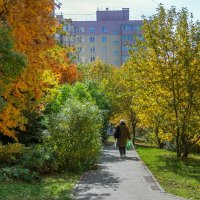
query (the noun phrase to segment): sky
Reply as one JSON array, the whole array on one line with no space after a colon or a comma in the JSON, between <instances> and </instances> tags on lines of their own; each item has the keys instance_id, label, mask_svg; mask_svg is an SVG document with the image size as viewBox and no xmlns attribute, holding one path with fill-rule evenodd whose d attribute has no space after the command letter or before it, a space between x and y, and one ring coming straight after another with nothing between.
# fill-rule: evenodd
<instances>
[{"instance_id":1,"label":"sky","mask_svg":"<svg viewBox=\"0 0 200 200\"><path fill-rule=\"evenodd\" d=\"M151 16L155 13L159 3L162 3L166 9L168 9L172 6L174 6L179 10L183 7L187 7L188 11L194 15L194 20L200 20L200 0L59 0L62 4L61 9L55 11L58 15L59 13L60 15L61 11L65 18L71 18L74 20L96 20L95 16L97 8L101 10L105 10L105 8L109 8L109 10L121 10L121 8L130 8L130 19L141 19L142 14L143 15L147 17Z\"/></svg>"}]
</instances>

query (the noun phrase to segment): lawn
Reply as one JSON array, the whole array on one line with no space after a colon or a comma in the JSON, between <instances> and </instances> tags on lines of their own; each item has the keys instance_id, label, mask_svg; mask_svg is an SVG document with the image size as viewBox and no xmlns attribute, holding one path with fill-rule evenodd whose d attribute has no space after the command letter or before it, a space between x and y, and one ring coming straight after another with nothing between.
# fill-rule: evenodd
<instances>
[{"instance_id":1,"label":"lawn","mask_svg":"<svg viewBox=\"0 0 200 200\"><path fill-rule=\"evenodd\" d=\"M54 176L43 178L41 182L32 184L27 183L15 182L0 182L0 199L3 200L56 200L70 200L70 194L72 191L75 185L80 177L80 175L75 174L65 173L65 174Z\"/></svg>"},{"instance_id":2,"label":"lawn","mask_svg":"<svg viewBox=\"0 0 200 200\"><path fill-rule=\"evenodd\" d=\"M162 150L160 149L136 145L136 149L138 153L155 177L166 192L168 192L180 196L193 200L200 200L200 156L195 155L191 155L187 161L183 161L176 158L176 153L166 150Z\"/></svg>"}]
</instances>

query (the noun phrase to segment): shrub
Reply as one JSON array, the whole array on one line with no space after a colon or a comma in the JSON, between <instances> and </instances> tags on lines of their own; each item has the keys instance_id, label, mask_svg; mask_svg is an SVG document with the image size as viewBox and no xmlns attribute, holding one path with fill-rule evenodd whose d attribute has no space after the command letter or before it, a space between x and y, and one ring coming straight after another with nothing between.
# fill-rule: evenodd
<instances>
[{"instance_id":1,"label":"shrub","mask_svg":"<svg viewBox=\"0 0 200 200\"><path fill-rule=\"evenodd\" d=\"M101 133L102 141L104 141L108 138L106 132L108 124L111 107L110 103L109 98L104 88L94 81L87 81L83 83L77 82L73 85L63 85L58 88L55 98L46 105L44 114L49 114L53 112L58 113L65 102L70 99L75 99L83 103L86 102L92 102L101 110L102 116L102 126Z\"/></svg>"},{"instance_id":2,"label":"shrub","mask_svg":"<svg viewBox=\"0 0 200 200\"><path fill-rule=\"evenodd\" d=\"M22 154L24 150L24 148L22 144L18 143L14 143L12 144L4 145L0 144L0 163L3 164L9 164L14 163L19 159Z\"/></svg>"},{"instance_id":3,"label":"shrub","mask_svg":"<svg viewBox=\"0 0 200 200\"><path fill-rule=\"evenodd\" d=\"M20 164L25 168L30 169L28 170L34 171L40 174L43 174L50 173L56 170L54 164L54 160L53 156L44 146L40 145L36 145L27 149L24 153L20 160Z\"/></svg>"},{"instance_id":4,"label":"shrub","mask_svg":"<svg viewBox=\"0 0 200 200\"><path fill-rule=\"evenodd\" d=\"M25 131L22 131L18 130L18 138L19 142L28 146L35 144L42 143L43 138L43 134L42 133L45 128L43 115L39 114L35 112L30 112L26 111L24 114L28 121L27 125L26 123L26 127Z\"/></svg>"},{"instance_id":5,"label":"shrub","mask_svg":"<svg viewBox=\"0 0 200 200\"><path fill-rule=\"evenodd\" d=\"M56 113L49 115L48 132L49 130L50 135L48 139L47 145L51 152L56 155L57 160L57 164L60 170L64 169L75 170L84 170L92 166L98 159L100 155L101 151L101 136L100 132L102 124L102 118L101 113L97 106L90 102L84 103L77 100L67 100L61 109L59 113Z\"/></svg>"},{"instance_id":6,"label":"shrub","mask_svg":"<svg viewBox=\"0 0 200 200\"><path fill-rule=\"evenodd\" d=\"M0 181L11 181L15 180L29 182L33 182L35 180L40 180L40 176L35 172L31 172L29 169L25 169L18 166L14 166L16 167L7 167L0 169Z\"/></svg>"}]
</instances>

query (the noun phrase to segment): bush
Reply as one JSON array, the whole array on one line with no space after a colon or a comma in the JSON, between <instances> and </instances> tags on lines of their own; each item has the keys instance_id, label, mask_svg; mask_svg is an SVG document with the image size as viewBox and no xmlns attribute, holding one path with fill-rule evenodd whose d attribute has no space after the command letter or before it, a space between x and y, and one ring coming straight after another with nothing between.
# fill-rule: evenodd
<instances>
[{"instance_id":1,"label":"bush","mask_svg":"<svg viewBox=\"0 0 200 200\"><path fill-rule=\"evenodd\" d=\"M75 100L67 100L66 102L60 110L60 112L49 115L48 132L49 130L50 135L47 142L47 145L51 152L56 155L57 160L57 164L60 170L64 169L75 170L81 171L90 168L97 161L100 155L101 151L101 134L100 132L102 124L102 118L101 113L97 106L90 102L84 103L74 99Z\"/></svg>"},{"instance_id":2,"label":"bush","mask_svg":"<svg viewBox=\"0 0 200 200\"><path fill-rule=\"evenodd\" d=\"M12 144L4 145L0 144L0 164L9 164L16 163L18 159L19 159L22 154L24 150L24 148L22 144L18 143L14 143Z\"/></svg>"},{"instance_id":3,"label":"bush","mask_svg":"<svg viewBox=\"0 0 200 200\"><path fill-rule=\"evenodd\" d=\"M31 172L29 169L25 169L18 166L16 167L7 167L0 169L0 181L11 181L15 180L29 182L33 182L35 180L40 180L40 176L35 172Z\"/></svg>"},{"instance_id":4,"label":"bush","mask_svg":"<svg viewBox=\"0 0 200 200\"><path fill-rule=\"evenodd\" d=\"M22 131L18 130L18 138L19 142L28 146L35 144L42 143L43 137L43 133L42 135L43 130L45 130L44 118L43 115L39 114L35 112L30 112L26 111L24 114L28 121L27 125L26 123L26 127L25 131Z\"/></svg>"},{"instance_id":5,"label":"bush","mask_svg":"<svg viewBox=\"0 0 200 200\"><path fill-rule=\"evenodd\" d=\"M75 99L83 103L86 102L92 102L101 110L102 116L102 126L101 133L102 141L106 141L107 137L107 134L106 134L109 118L111 107L110 103L109 98L104 88L94 81L86 81L88 82L80 83L82 82L77 82L73 85L62 85L62 86L58 88L56 96L46 105L44 113L46 114L50 114L53 112L58 114L63 104L70 99Z\"/></svg>"},{"instance_id":6,"label":"bush","mask_svg":"<svg viewBox=\"0 0 200 200\"><path fill-rule=\"evenodd\" d=\"M40 145L36 145L27 149L24 153L20 160L20 164L25 168L30 169L28 170L34 171L40 174L45 174L50 173L54 171L56 171L54 164L54 160L53 156L50 151L49 153L47 150L44 146Z\"/></svg>"}]
</instances>

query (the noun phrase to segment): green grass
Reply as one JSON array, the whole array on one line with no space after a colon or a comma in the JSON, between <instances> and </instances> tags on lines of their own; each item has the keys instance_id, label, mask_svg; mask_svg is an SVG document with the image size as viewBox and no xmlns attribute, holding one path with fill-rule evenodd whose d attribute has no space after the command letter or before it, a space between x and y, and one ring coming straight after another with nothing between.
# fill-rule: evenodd
<instances>
[{"instance_id":1,"label":"green grass","mask_svg":"<svg viewBox=\"0 0 200 200\"><path fill-rule=\"evenodd\" d=\"M116 139L112 136L108 136L107 142L110 143L112 143L116 141Z\"/></svg>"},{"instance_id":2,"label":"green grass","mask_svg":"<svg viewBox=\"0 0 200 200\"><path fill-rule=\"evenodd\" d=\"M69 174L65 174L54 176L43 178L41 183L37 183L31 184L27 183L15 182L0 182L0 199L3 200L56 200L70 200L70 194L80 176L81 175L73 174Z\"/></svg>"},{"instance_id":3,"label":"green grass","mask_svg":"<svg viewBox=\"0 0 200 200\"><path fill-rule=\"evenodd\" d=\"M155 177L166 192L168 192L180 196L193 200L200 200L200 156L191 155L187 161L184 161L176 158L176 153L166 150L136 145L136 149L138 153Z\"/></svg>"}]
</instances>

